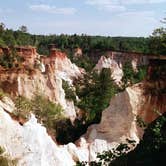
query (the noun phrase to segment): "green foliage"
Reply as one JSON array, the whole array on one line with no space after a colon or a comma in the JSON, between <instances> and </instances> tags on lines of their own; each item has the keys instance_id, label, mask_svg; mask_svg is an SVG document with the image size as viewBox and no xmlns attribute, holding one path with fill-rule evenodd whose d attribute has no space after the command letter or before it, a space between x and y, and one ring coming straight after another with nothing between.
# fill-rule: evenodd
<instances>
[{"instance_id":1,"label":"green foliage","mask_svg":"<svg viewBox=\"0 0 166 166\"><path fill-rule=\"evenodd\" d=\"M134 77L135 73L132 66L131 62L126 62L123 66L123 74L122 81L124 85L124 87L126 87L134 83Z\"/></svg>"},{"instance_id":2,"label":"green foliage","mask_svg":"<svg viewBox=\"0 0 166 166\"><path fill-rule=\"evenodd\" d=\"M28 99L22 96L20 96L15 99L15 104L16 108L14 112L15 115L25 119L27 119L25 120L29 119L30 115L31 110L32 112L33 105L32 107L32 102Z\"/></svg>"},{"instance_id":3,"label":"green foliage","mask_svg":"<svg viewBox=\"0 0 166 166\"><path fill-rule=\"evenodd\" d=\"M98 153L97 156L97 161L89 162L91 163L85 162L77 162L76 166L107 166L111 165L112 166L116 166L127 165L127 159L126 155L129 150L135 146L135 141L127 139L126 141L127 141L126 143L122 143L117 146L118 147L111 149L113 150L105 151L101 152L103 153ZM120 158L121 158L121 160L116 160Z\"/></svg>"},{"instance_id":4,"label":"green foliage","mask_svg":"<svg viewBox=\"0 0 166 166\"><path fill-rule=\"evenodd\" d=\"M149 124L144 133L143 139L141 141L136 148L132 151L126 156L128 160L127 161L127 165L130 166L153 166L164 166L166 161L165 155L166 153L166 114L165 114L163 115L162 115L156 120L150 124Z\"/></svg>"},{"instance_id":5,"label":"green foliage","mask_svg":"<svg viewBox=\"0 0 166 166\"><path fill-rule=\"evenodd\" d=\"M145 77L147 73L147 66L139 66L138 69L137 73L136 70L135 72L132 66L131 62L126 62L123 66L123 78L122 76L123 87L126 88L126 87L139 82L143 80Z\"/></svg>"},{"instance_id":6,"label":"green foliage","mask_svg":"<svg viewBox=\"0 0 166 166\"><path fill-rule=\"evenodd\" d=\"M32 106L33 106L32 110L33 112L37 117L40 121L41 122L42 122L45 127L49 129L53 129L55 121L58 119L62 119L63 117L62 112L63 114L63 110L62 107L58 104L56 104L50 101L43 96L41 95L35 95L34 99L32 101Z\"/></svg>"},{"instance_id":7,"label":"green foliage","mask_svg":"<svg viewBox=\"0 0 166 166\"><path fill-rule=\"evenodd\" d=\"M109 106L109 104L111 97L113 97L117 91L117 89L113 82L113 81L111 78L111 73L110 69L102 69L101 73L98 73L94 72L90 74L85 76L83 83L79 84L77 84L76 90L77 94L80 99L80 102L77 103L77 106L83 110L87 111L86 112L86 120L92 122L99 122L100 120L101 114L103 110Z\"/></svg>"},{"instance_id":8,"label":"green foliage","mask_svg":"<svg viewBox=\"0 0 166 166\"><path fill-rule=\"evenodd\" d=\"M145 79L145 78L147 74L147 66L139 66L138 69L139 70L135 73L134 78L134 83L137 83Z\"/></svg>"},{"instance_id":9,"label":"green foliage","mask_svg":"<svg viewBox=\"0 0 166 166\"><path fill-rule=\"evenodd\" d=\"M4 41L0 38L0 46L5 47L6 45Z\"/></svg>"},{"instance_id":10,"label":"green foliage","mask_svg":"<svg viewBox=\"0 0 166 166\"><path fill-rule=\"evenodd\" d=\"M65 92L65 98L69 100L74 100L72 101L76 102L76 95L74 91L73 87L70 87L67 81L63 80L62 82L62 86Z\"/></svg>"},{"instance_id":11,"label":"green foliage","mask_svg":"<svg viewBox=\"0 0 166 166\"><path fill-rule=\"evenodd\" d=\"M75 34L73 35L67 35L63 34L59 35L33 35L29 33L27 33L27 27L23 25L23 26L19 27L19 30L15 31L11 29L5 28L5 27L4 23L0 23L0 44L3 43L3 45L11 46L18 45L32 45L37 47L40 54L44 54L47 55L49 54L49 50L48 45L52 43L56 44L57 47L63 50L72 50L77 47L79 47L83 49L84 53L89 55L95 50L105 51L110 50L125 51L129 51L146 53L150 52L149 45L149 40L148 38L138 37L115 37L93 36L89 36L84 34L80 35Z\"/></svg>"},{"instance_id":12,"label":"green foliage","mask_svg":"<svg viewBox=\"0 0 166 166\"><path fill-rule=\"evenodd\" d=\"M0 156L4 151L2 147L1 146L0 149Z\"/></svg>"},{"instance_id":13,"label":"green foliage","mask_svg":"<svg viewBox=\"0 0 166 166\"><path fill-rule=\"evenodd\" d=\"M152 34L152 36L150 36L149 44L150 52L154 54L160 54L165 55L166 53L166 28L158 28L157 30L156 28Z\"/></svg>"},{"instance_id":14,"label":"green foliage","mask_svg":"<svg viewBox=\"0 0 166 166\"><path fill-rule=\"evenodd\" d=\"M13 51L9 54L7 55L4 54L0 56L0 65L5 68L8 69L10 69L14 67L19 67L24 60L23 58L18 55L17 55L15 50L11 50Z\"/></svg>"},{"instance_id":15,"label":"green foliage","mask_svg":"<svg viewBox=\"0 0 166 166\"><path fill-rule=\"evenodd\" d=\"M129 152L130 148L131 150L134 145L135 147L135 142L131 140L127 140L127 144L121 144L116 148L110 151L105 151L102 153L97 155L97 161L91 162L90 163L86 162L79 162L78 161L77 166L110 166L108 165L115 166L164 166L166 161L165 155L166 153L166 114L165 114L163 115L162 115L156 120L150 124L148 126L145 131L143 138L140 142L135 149Z\"/></svg>"},{"instance_id":16,"label":"green foliage","mask_svg":"<svg viewBox=\"0 0 166 166\"><path fill-rule=\"evenodd\" d=\"M34 113L36 116L45 127L51 130L52 128L54 131L54 124L57 119L62 119L63 117L63 111L62 107L58 104L56 104L50 101L43 96L36 94L32 100L27 99L27 98L20 96L15 99L16 111L15 109L14 114L18 117L20 117L26 120L28 120L30 116L30 113Z\"/></svg>"},{"instance_id":17,"label":"green foliage","mask_svg":"<svg viewBox=\"0 0 166 166\"><path fill-rule=\"evenodd\" d=\"M83 68L88 72L89 72L93 69L95 65L92 61L87 55L83 55L82 57L72 58L72 62L74 63L79 67Z\"/></svg>"},{"instance_id":18,"label":"green foliage","mask_svg":"<svg viewBox=\"0 0 166 166\"><path fill-rule=\"evenodd\" d=\"M5 24L1 22L0 25L0 31L2 34L5 29Z\"/></svg>"}]
</instances>

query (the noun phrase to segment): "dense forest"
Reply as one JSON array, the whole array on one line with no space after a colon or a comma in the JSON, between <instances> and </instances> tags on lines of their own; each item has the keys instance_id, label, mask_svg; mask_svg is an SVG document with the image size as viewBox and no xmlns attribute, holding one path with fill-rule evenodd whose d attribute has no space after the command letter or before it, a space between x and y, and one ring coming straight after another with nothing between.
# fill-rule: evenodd
<instances>
[{"instance_id":1,"label":"dense forest","mask_svg":"<svg viewBox=\"0 0 166 166\"><path fill-rule=\"evenodd\" d=\"M48 55L49 51L49 44L54 44L59 48L63 50L67 50L70 51L78 47L82 48L84 54L90 55L89 53L95 50L103 51L112 50L120 51L139 52L149 54L151 53L156 54L165 54L165 38L166 30L163 28L156 29L152 34L152 35L146 38L144 37L119 37L93 36L89 36L85 34L79 35L76 34L70 35L63 34L59 35L35 35L28 33L28 30L26 26L22 26L17 30L15 31L11 29L6 28L4 23L0 23L0 46L4 46L25 45L31 45L37 47L39 53L44 55Z\"/></svg>"}]
</instances>

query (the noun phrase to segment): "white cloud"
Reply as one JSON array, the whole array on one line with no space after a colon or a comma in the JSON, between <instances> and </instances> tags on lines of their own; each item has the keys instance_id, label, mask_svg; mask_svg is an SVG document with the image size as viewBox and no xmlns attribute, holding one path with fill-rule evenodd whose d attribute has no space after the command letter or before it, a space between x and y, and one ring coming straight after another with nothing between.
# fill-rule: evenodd
<instances>
[{"instance_id":1,"label":"white cloud","mask_svg":"<svg viewBox=\"0 0 166 166\"><path fill-rule=\"evenodd\" d=\"M52 6L44 4L39 4L41 5L31 5L30 8L31 10L39 12L43 12L55 14L58 14L71 15L76 13L76 9L74 8L57 8L56 6Z\"/></svg>"},{"instance_id":2,"label":"white cloud","mask_svg":"<svg viewBox=\"0 0 166 166\"><path fill-rule=\"evenodd\" d=\"M125 6L117 5L106 5L98 7L99 9L113 12L122 12L126 11L126 10Z\"/></svg>"},{"instance_id":3,"label":"white cloud","mask_svg":"<svg viewBox=\"0 0 166 166\"><path fill-rule=\"evenodd\" d=\"M120 5L131 4L149 4L158 3L162 3L166 2L166 0L86 0L86 4L93 5L117 5L122 4Z\"/></svg>"},{"instance_id":4,"label":"white cloud","mask_svg":"<svg viewBox=\"0 0 166 166\"><path fill-rule=\"evenodd\" d=\"M86 4L94 6L101 10L103 10L113 12L122 12L126 10L126 7L118 3L114 0L87 0L86 3Z\"/></svg>"},{"instance_id":5,"label":"white cloud","mask_svg":"<svg viewBox=\"0 0 166 166\"><path fill-rule=\"evenodd\" d=\"M124 4L150 4L161 3L166 2L166 0L120 0L118 1Z\"/></svg>"},{"instance_id":6,"label":"white cloud","mask_svg":"<svg viewBox=\"0 0 166 166\"><path fill-rule=\"evenodd\" d=\"M87 0L86 3L86 4L93 5L111 5L116 3L117 5L116 1L112 0Z\"/></svg>"},{"instance_id":7,"label":"white cloud","mask_svg":"<svg viewBox=\"0 0 166 166\"><path fill-rule=\"evenodd\" d=\"M125 11L128 5L132 5L135 4L139 5L144 4L149 4L162 3L166 2L166 0L86 0L85 4L86 3L88 5L94 6L99 9L103 9L102 10L114 12Z\"/></svg>"}]
</instances>

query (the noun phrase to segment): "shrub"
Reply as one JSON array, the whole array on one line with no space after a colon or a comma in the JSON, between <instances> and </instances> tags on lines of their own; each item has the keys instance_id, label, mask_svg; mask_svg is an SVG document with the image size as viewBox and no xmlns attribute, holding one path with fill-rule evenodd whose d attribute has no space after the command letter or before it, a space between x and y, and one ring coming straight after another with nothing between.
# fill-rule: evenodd
<instances>
[{"instance_id":1,"label":"shrub","mask_svg":"<svg viewBox=\"0 0 166 166\"><path fill-rule=\"evenodd\" d=\"M126 87L139 82L143 80L145 77L147 73L147 66L140 66L139 65L138 70L136 73L133 69L131 62L126 62L123 66L123 75L122 80L123 84L123 88L127 88Z\"/></svg>"},{"instance_id":2,"label":"shrub","mask_svg":"<svg viewBox=\"0 0 166 166\"><path fill-rule=\"evenodd\" d=\"M30 100L22 96L17 97L15 100L16 109L15 109L14 113L16 117L21 118L24 120L28 120L30 116L30 113L33 113L37 118L49 131L53 131L55 133L54 125L58 119L60 119L64 118L63 114L63 110L61 106L50 101L43 96L36 94L32 100Z\"/></svg>"},{"instance_id":3,"label":"shrub","mask_svg":"<svg viewBox=\"0 0 166 166\"><path fill-rule=\"evenodd\" d=\"M15 104L16 108L14 112L15 115L27 120L28 120L30 116L30 112L31 112L33 107L32 104L31 100L28 99L22 96L20 96L15 99Z\"/></svg>"},{"instance_id":4,"label":"shrub","mask_svg":"<svg viewBox=\"0 0 166 166\"><path fill-rule=\"evenodd\" d=\"M41 95L37 95L33 98L32 102L33 106L32 110L33 112L37 117L43 124L43 125L49 129L53 128L54 124L57 119L61 119L64 118L62 114L63 114L63 110L61 106L58 104L56 104L50 101L43 96Z\"/></svg>"},{"instance_id":5,"label":"shrub","mask_svg":"<svg viewBox=\"0 0 166 166\"><path fill-rule=\"evenodd\" d=\"M134 78L134 83L137 83L145 79L145 78L147 74L147 66L139 66L138 68L138 72L135 73Z\"/></svg>"},{"instance_id":6,"label":"shrub","mask_svg":"<svg viewBox=\"0 0 166 166\"><path fill-rule=\"evenodd\" d=\"M8 69L10 69L14 67L18 67L22 65L21 64L24 60L24 58L18 55L17 54L15 50L11 50L13 51L9 54L4 54L0 56L0 65L5 68Z\"/></svg>"},{"instance_id":7,"label":"shrub","mask_svg":"<svg viewBox=\"0 0 166 166\"><path fill-rule=\"evenodd\" d=\"M63 80L62 82L62 86L65 92L65 98L69 100L74 100L72 101L76 102L76 95L72 87L70 87L68 83L66 82L68 81Z\"/></svg>"},{"instance_id":8,"label":"shrub","mask_svg":"<svg viewBox=\"0 0 166 166\"><path fill-rule=\"evenodd\" d=\"M78 66L85 69L87 72L89 71L93 71L91 70L93 69L95 65L93 61L92 63L92 61L87 55L83 55L82 57L73 58L73 63L74 63Z\"/></svg>"}]
</instances>

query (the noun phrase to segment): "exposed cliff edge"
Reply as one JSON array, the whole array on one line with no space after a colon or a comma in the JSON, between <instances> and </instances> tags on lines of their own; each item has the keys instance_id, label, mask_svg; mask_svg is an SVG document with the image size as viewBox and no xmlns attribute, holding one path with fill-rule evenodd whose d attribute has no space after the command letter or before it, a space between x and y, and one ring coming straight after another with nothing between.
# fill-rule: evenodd
<instances>
[{"instance_id":1,"label":"exposed cliff edge","mask_svg":"<svg viewBox=\"0 0 166 166\"><path fill-rule=\"evenodd\" d=\"M100 124L90 126L87 132L84 137L87 141L89 143L90 155L90 160L95 160L96 154L97 152L101 152L105 150L109 150L113 145L117 143L124 142L127 138L132 140L136 140L138 142L139 140L142 136L143 132L142 130L137 123L137 118L138 116L142 118L142 120L148 123L153 121L153 120L159 116L155 111L155 109L160 111L161 113L165 112L166 108L165 104L166 100L163 95L163 99L162 104L158 104L160 99L156 97L144 94L144 85L142 84L138 84L128 88L123 92L118 94L114 97L112 99L110 103L110 105L104 112L103 110L102 119L100 123Z\"/></svg>"},{"instance_id":2,"label":"exposed cliff edge","mask_svg":"<svg viewBox=\"0 0 166 166\"><path fill-rule=\"evenodd\" d=\"M148 63L148 57L144 55L142 55L135 53L129 53L119 52L111 51L106 53L102 56L101 57L95 67L95 69L101 71L102 68L110 68L112 72L112 77L118 85L119 83L120 85L123 74L123 68L122 70L123 65L127 62L131 62L133 68L136 72L138 66L141 65L147 65Z\"/></svg>"},{"instance_id":3,"label":"exposed cliff edge","mask_svg":"<svg viewBox=\"0 0 166 166\"><path fill-rule=\"evenodd\" d=\"M8 113L5 112L4 108L8 108L7 112L12 112L13 105L11 100L7 100L4 102L2 99L0 106L0 139L0 146L6 148L6 153L14 158L18 159L18 165L34 166L41 165L45 166L50 165L73 165L77 161L87 161L96 159L96 153L104 150L108 150L117 145L117 143L125 141L126 138L134 139L134 140L138 141L142 134L140 129L136 123L136 116L139 115L145 120L152 121L157 115L152 109L157 107L156 102L147 102L147 98L144 94L143 86L142 84L138 84L134 86L127 88L124 92L120 93L111 100L110 105L103 113L101 123L97 125L93 125L89 127L87 133L77 141L76 145L72 143L67 144L69 145L60 146L56 145L48 135L45 128L38 124L34 116L26 123L22 126L16 121L12 120ZM148 110L148 114L151 118L146 119L147 110ZM165 106L163 106L161 111L164 111ZM5 103L10 106L8 107L4 106Z\"/></svg>"},{"instance_id":4,"label":"exposed cliff edge","mask_svg":"<svg viewBox=\"0 0 166 166\"><path fill-rule=\"evenodd\" d=\"M21 67L15 67L11 69L0 69L0 87L4 92L8 93L13 96L23 96L30 99L37 93L39 93L43 95L50 100L61 105L65 111L65 116L70 118L70 119L74 120L76 116L76 113L73 102L65 99L65 93L62 87L62 80L66 80L70 84L72 85L72 80L75 78L81 77L84 71L83 69L79 68L74 64L70 60L65 53L57 49L51 49L48 57L39 55L34 47L17 47L18 55L24 58L24 62L21 63Z\"/></svg>"},{"instance_id":5,"label":"exposed cliff edge","mask_svg":"<svg viewBox=\"0 0 166 166\"><path fill-rule=\"evenodd\" d=\"M74 163L69 153L65 148L61 148L56 145L48 134L47 135L46 129L39 124L38 125L37 120L33 115L30 120L22 126L16 121L13 120L5 111L1 104L0 109L0 146L4 148L6 153L10 156L9 157L16 160L18 165L21 166L51 166L55 165L60 166L73 165ZM12 111L12 109L8 109L8 111Z\"/></svg>"},{"instance_id":6,"label":"exposed cliff edge","mask_svg":"<svg viewBox=\"0 0 166 166\"><path fill-rule=\"evenodd\" d=\"M74 165L78 161L92 161L96 159L96 154L105 150L109 150L114 147L119 143L124 142L126 138L139 141L143 132L137 123L137 116L141 117L144 122L151 122L159 115L154 112L157 110L162 113L166 110L165 101L166 103L165 93L161 93L164 88L165 90L165 77L159 63L158 67L153 67L149 72L153 74L155 70L158 72L159 67L161 71L157 74L161 79L146 81L128 88L111 99L109 107L103 111L100 124L93 125L89 127L87 132L74 144L70 143L66 145L58 145L48 134L43 126L37 122L37 120L33 114L27 122L20 124L16 119L12 119L12 115L15 105L11 99L0 95L0 147L4 148L5 152L11 159L15 159L18 163L18 166L59 166ZM34 49L29 49L22 47L24 48L19 49L20 54L24 56L25 60L22 68L14 68L8 70L0 69L0 87L12 96L24 96L27 98L31 99L35 93L40 93L55 103L60 103L63 108L64 108L66 117L73 119L76 117L76 114L73 102L65 100L65 94L62 85L62 78L72 85L73 78L81 77L84 71L75 65L67 58L66 54L57 49L52 49L49 57L44 57L37 54ZM128 56L124 59L123 55L119 54L114 57L114 53L108 56L110 57L102 57L97 66L98 70L107 67L113 69L114 77L118 84L122 76L122 71L121 66L125 61L132 59L135 67L141 63L146 63L146 58L139 58L135 55L132 57Z\"/></svg>"}]
</instances>

